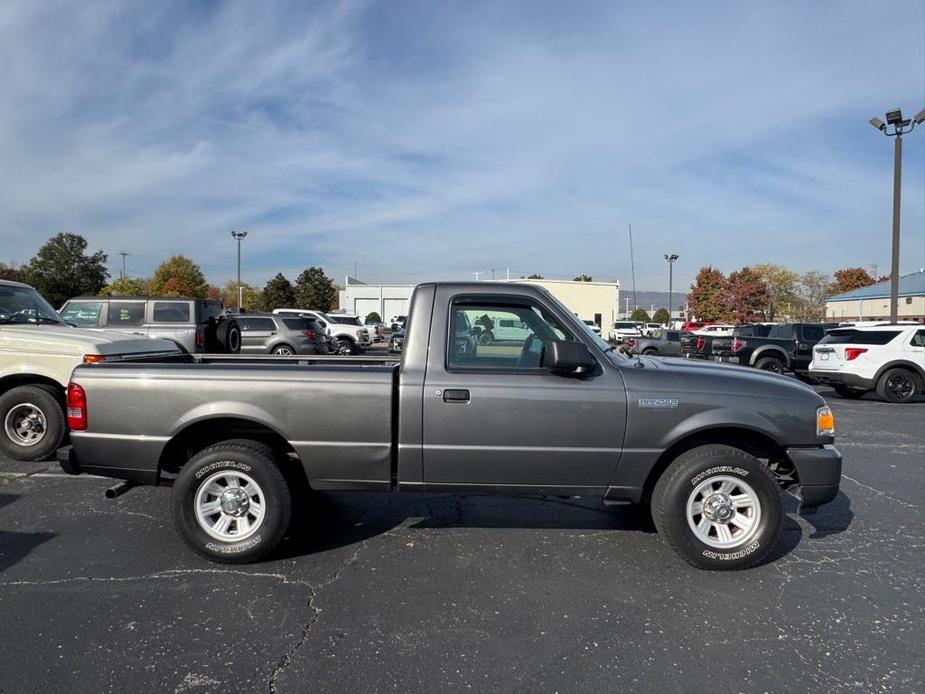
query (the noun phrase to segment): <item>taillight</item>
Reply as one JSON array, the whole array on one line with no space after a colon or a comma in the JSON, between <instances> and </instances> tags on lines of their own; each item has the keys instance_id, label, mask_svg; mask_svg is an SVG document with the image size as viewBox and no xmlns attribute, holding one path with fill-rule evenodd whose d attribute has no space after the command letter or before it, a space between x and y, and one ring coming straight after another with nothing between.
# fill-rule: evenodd
<instances>
[{"instance_id":1,"label":"taillight","mask_svg":"<svg viewBox=\"0 0 925 694\"><path fill-rule=\"evenodd\" d=\"M303 332L303 335L311 340L315 340L317 336L316 332L312 330L307 330Z\"/></svg>"},{"instance_id":2,"label":"taillight","mask_svg":"<svg viewBox=\"0 0 925 694\"><path fill-rule=\"evenodd\" d=\"M702 336L698 336L696 341L695 348L698 351L702 351L705 345L705 338Z\"/></svg>"},{"instance_id":3,"label":"taillight","mask_svg":"<svg viewBox=\"0 0 925 694\"><path fill-rule=\"evenodd\" d=\"M745 341L738 338L733 339L731 348L733 352L737 352L741 350L745 347Z\"/></svg>"},{"instance_id":4,"label":"taillight","mask_svg":"<svg viewBox=\"0 0 925 694\"><path fill-rule=\"evenodd\" d=\"M205 348L205 338L204 331L197 329L195 335L195 346L198 348Z\"/></svg>"},{"instance_id":5,"label":"taillight","mask_svg":"<svg viewBox=\"0 0 925 694\"><path fill-rule=\"evenodd\" d=\"M844 350L845 361L851 361L855 359L862 354L869 350L866 348L853 348L849 347Z\"/></svg>"},{"instance_id":6,"label":"taillight","mask_svg":"<svg viewBox=\"0 0 925 694\"><path fill-rule=\"evenodd\" d=\"M630 338L625 341L625 344L631 348L635 347L636 343L635 339Z\"/></svg>"},{"instance_id":7,"label":"taillight","mask_svg":"<svg viewBox=\"0 0 925 694\"><path fill-rule=\"evenodd\" d=\"M67 389L67 422L69 429L74 431L87 430L87 416L86 395L84 389L75 383L70 382Z\"/></svg>"},{"instance_id":8,"label":"taillight","mask_svg":"<svg viewBox=\"0 0 925 694\"><path fill-rule=\"evenodd\" d=\"M92 354L88 354L83 356L83 364L91 364L105 362L106 360L105 355Z\"/></svg>"}]
</instances>

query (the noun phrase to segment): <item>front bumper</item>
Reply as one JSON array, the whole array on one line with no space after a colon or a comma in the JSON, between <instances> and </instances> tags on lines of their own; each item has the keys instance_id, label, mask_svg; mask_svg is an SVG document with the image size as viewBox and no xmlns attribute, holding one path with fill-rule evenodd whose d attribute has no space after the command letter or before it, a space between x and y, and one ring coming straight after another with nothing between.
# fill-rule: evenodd
<instances>
[{"instance_id":1,"label":"front bumper","mask_svg":"<svg viewBox=\"0 0 925 694\"><path fill-rule=\"evenodd\" d=\"M819 447L803 448L790 448L785 451L796 470L800 483L801 511L811 510L834 499L838 492L841 477L842 459L840 451L832 444Z\"/></svg>"}]
</instances>

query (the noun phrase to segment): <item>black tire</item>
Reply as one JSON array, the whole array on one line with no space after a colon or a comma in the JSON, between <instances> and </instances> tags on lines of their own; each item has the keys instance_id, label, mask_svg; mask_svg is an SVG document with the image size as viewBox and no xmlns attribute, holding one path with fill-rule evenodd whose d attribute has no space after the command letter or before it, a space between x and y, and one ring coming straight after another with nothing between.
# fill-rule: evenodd
<instances>
[{"instance_id":1,"label":"black tire","mask_svg":"<svg viewBox=\"0 0 925 694\"><path fill-rule=\"evenodd\" d=\"M218 323L216 330L216 339L219 344L222 353L232 354L236 354L240 353L241 345L241 332L240 327L236 320L231 318L225 318Z\"/></svg>"},{"instance_id":2,"label":"black tire","mask_svg":"<svg viewBox=\"0 0 925 694\"><path fill-rule=\"evenodd\" d=\"M657 349L653 348L647 348L642 351L643 356L644 355L649 356L656 356L658 353Z\"/></svg>"},{"instance_id":3,"label":"black tire","mask_svg":"<svg viewBox=\"0 0 925 694\"><path fill-rule=\"evenodd\" d=\"M11 458L22 461L38 461L48 459L57 449L63 440L67 430L65 417L60 390L43 384L19 386L7 391L0 396L0 452Z\"/></svg>"},{"instance_id":4,"label":"black tire","mask_svg":"<svg viewBox=\"0 0 925 694\"><path fill-rule=\"evenodd\" d=\"M277 355L295 355L297 351L293 347L287 344L280 344L273 349L272 354Z\"/></svg>"},{"instance_id":5,"label":"black tire","mask_svg":"<svg viewBox=\"0 0 925 694\"><path fill-rule=\"evenodd\" d=\"M173 487L171 502L173 519L176 529L187 544L196 552L218 563L240 564L258 561L276 548L286 532L292 512L292 500L289 485L276 463L272 450L264 444L244 439L236 439L215 444L198 453L184 465ZM213 484L225 489L230 487L221 484L221 472L249 477L257 486L263 509L261 518L252 518L253 506L248 498L245 515L251 528L242 540L224 539L210 535L199 521L197 511L197 497L201 487L206 488ZM216 524L228 516L228 531L234 522L236 532L243 532L238 519L218 509L215 514ZM207 495L204 499L213 496L221 502L225 496ZM240 485L240 489L250 489L250 482ZM240 506L234 513L241 513Z\"/></svg>"},{"instance_id":6,"label":"black tire","mask_svg":"<svg viewBox=\"0 0 925 694\"><path fill-rule=\"evenodd\" d=\"M757 360L755 364L755 369L781 374L785 373L785 365L779 358L773 357L764 357Z\"/></svg>"},{"instance_id":7,"label":"black tire","mask_svg":"<svg viewBox=\"0 0 925 694\"><path fill-rule=\"evenodd\" d=\"M482 331L478 336L477 340L479 345L486 346L491 345L494 340L493 334L489 331Z\"/></svg>"},{"instance_id":8,"label":"black tire","mask_svg":"<svg viewBox=\"0 0 925 694\"><path fill-rule=\"evenodd\" d=\"M914 399L919 390L916 376L910 371L903 368L892 368L884 372L877 383L876 390L878 396L885 401L893 403L907 403Z\"/></svg>"},{"instance_id":9,"label":"black tire","mask_svg":"<svg viewBox=\"0 0 925 694\"><path fill-rule=\"evenodd\" d=\"M723 445L705 445L685 452L672 462L659 479L652 494L652 516L658 531L684 560L698 568L714 570L734 570L747 568L756 564L766 557L778 543L782 529L783 511L780 489L770 470L756 458L739 449ZM728 523L711 524L705 514L693 514L688 520L688 504L698 498L707 499L699 493L704 484L718 492L723 489L708 482L717 478L725 479L747 497L754 497L756 503L749 509L733 510ZM697 536L691 524L705 522L709 533L716 533L715 543L720 541L717 525L733 526L734 518L740 514L757 518L754 526L747 531L735 526L742 539L737 543L722 548L708 543ZM729 491L725 498L740 496ZM732 534L728 542L735 542L736 535ZM742 484L747 485L751 491L747 492Z\"/></svg>"},{"instance_id":10,"label":"black tire","mask_svg":"<svg viewBox=\"0 0 925 694\"><path fill-rule=\"evenodd\" d=\"M341 338L337 340L337 354L346 356L347 355L357 355L358 350L355 344L349 340Z\"/></svg>"},{"instance_id":11,"label":"black tire","mask_svg":"<svg viewBox=\"0 0 925 694\"><path fill-rule=\"evenodd\" d=\"M856 399L862 397L866 392L867 390L851 388L842 384L832 385L834 390L840 397L848 399Z\"/></svg>"}]
</instances>

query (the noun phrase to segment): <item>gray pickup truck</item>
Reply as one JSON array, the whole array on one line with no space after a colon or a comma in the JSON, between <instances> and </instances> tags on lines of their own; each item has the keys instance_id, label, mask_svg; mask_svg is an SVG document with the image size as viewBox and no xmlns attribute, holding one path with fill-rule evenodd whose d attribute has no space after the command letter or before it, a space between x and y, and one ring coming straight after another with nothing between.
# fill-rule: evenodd
<instances>
[{"instance_id":1,"label":"gray pickup truck","mask_svg":"<svg viewBox=\"0 0 925 694\"><path fill-rule=\"evenodd\" d=\"M72 446L59 449L58 458L66 472L99 474L126 480L110 490L111 497L136 484L172 486L172 514L183 539L196 551L218 562L255 562L273 550L286 534L294 504L310 502L305 490L419 491L479 494L594 496L606 503L650 503L655 525L675 550L693 566L710 569L743 569L765 558L778 541L783 519L781 489L792 491L807 511L836 497L842 459L834 444L834 419L824 400L806 385L785 377L736 366L619 354L546 291L532 285L481 282L424 284L415 289L401 358L259 357L182 355L173 362L141 365L106 363L77 367L67 394ZM481 345L471 332L483 315L509 317L530 327L521 339Z\"/></svg>"}]
</instances>

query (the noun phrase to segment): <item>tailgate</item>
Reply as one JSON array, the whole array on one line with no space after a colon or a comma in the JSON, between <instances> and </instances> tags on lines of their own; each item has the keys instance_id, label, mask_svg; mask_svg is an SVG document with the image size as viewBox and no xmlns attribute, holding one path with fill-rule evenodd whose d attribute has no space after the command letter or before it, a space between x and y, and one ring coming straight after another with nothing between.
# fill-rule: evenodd
<instances>
[{"instance_id":1,"label":"tailgate","mask_svg":"<svg viewBox=\"0 0 925 694\"><path fill-rule=\"evenodd\" d=\"M812 369L822 371L836 371L841 369L844 364L844 350L841 346L828 344L814 346L813 350Z\"/></svg>"}]
</instances>

